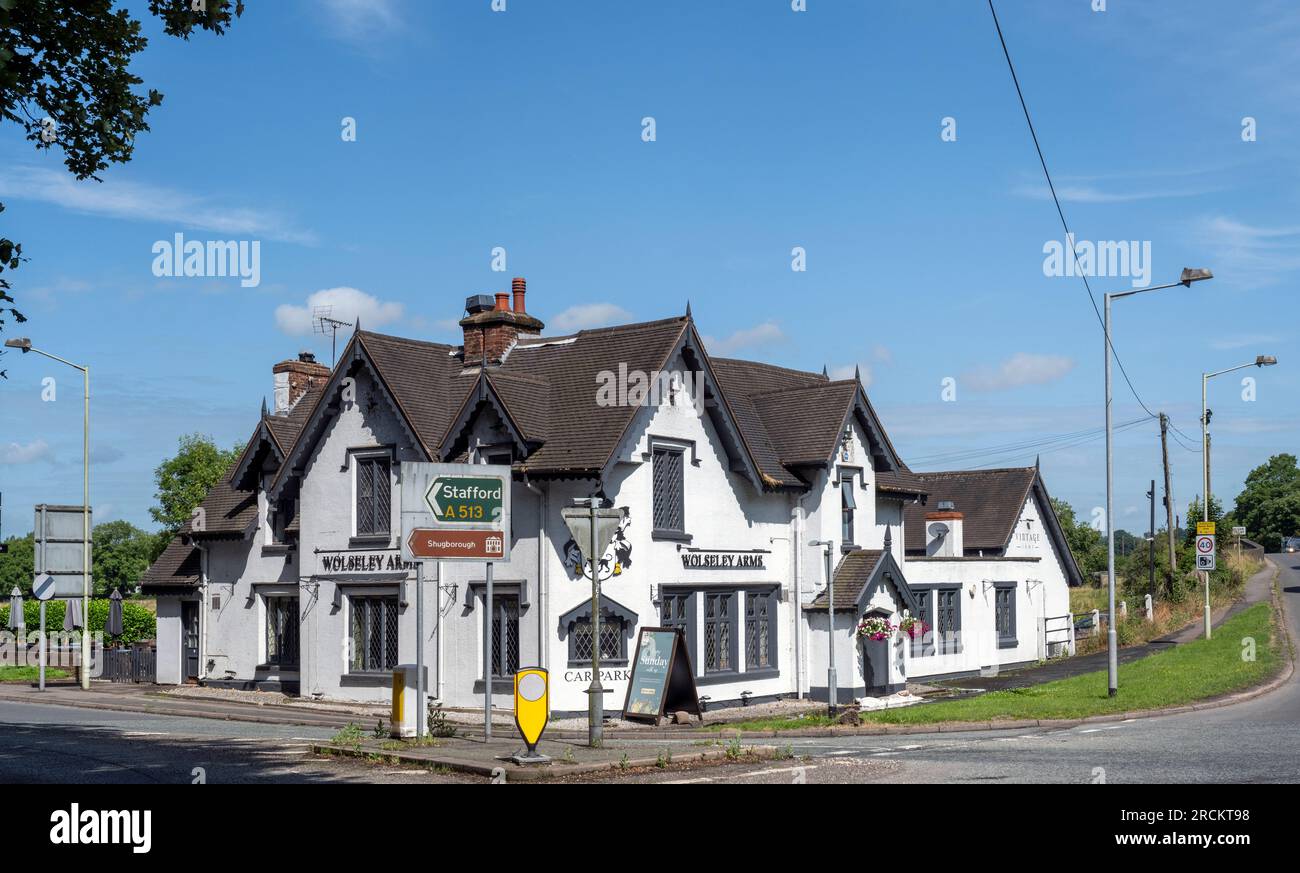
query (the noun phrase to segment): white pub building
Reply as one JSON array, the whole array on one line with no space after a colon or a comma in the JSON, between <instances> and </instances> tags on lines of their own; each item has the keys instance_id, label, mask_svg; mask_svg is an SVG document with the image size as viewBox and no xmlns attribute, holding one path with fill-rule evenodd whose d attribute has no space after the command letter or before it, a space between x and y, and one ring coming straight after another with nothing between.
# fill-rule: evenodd
<instances>
[{"instance_id":1,"label":"white pub building","mask_svg":"<svg viewBox=\"0 0 1300 873\"><path fill-rule=\"evenodd\" d=\"M519 667L540 666L550 671L552 709L585 713L592 646L599 646L608 711L621 708L638 627L683 629L700 692L713 706L732 701L827 695L827 665L833 650L841 700L894 692L909 682L1034 661L1051 653L1043 619L1068 613L1068 586L1081 581L1037 468L917 474L910 471L893 447L860 381L709 355L690 315L551 337L525 308L525 280L515 279L512 292L469 298L460 346L371 333L357 328L332 371L306 355L274 365L274 409L264 408L241 456L143 579L144 590L158 597L158 682L283 691L320 699L383 701L390 695L392 666L413 662L421 645L432 696L449 707L481 706L486 681L500 706L510 706L511 677ZM513 468L510 560L495 566L493 603L486 603L483 566L431 561L424 571L424 639L416 639L415 571L400 555L401 464L410 460L506 464ZM603 584L599 640L591 634L590 583L576 573L579 557L560 510L596 493L628 516L606 557L620 572ZM896 624L907 614L925 621L927 633L865 641L854 632L863 616L880 616ZM825 546L830 543L835 602L827 598Z\"/></svg>"}]
</instances>

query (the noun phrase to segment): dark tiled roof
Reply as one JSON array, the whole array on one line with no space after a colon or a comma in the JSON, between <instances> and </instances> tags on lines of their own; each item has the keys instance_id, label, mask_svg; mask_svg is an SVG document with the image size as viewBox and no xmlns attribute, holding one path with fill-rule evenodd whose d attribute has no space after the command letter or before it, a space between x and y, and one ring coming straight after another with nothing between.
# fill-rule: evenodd
<instances>
[{"instance_id":1,"label":"dark tiled roof","mask_svg":"<svg viewBox=\"0 0 1300 873\"><path fill-rule=\"evenodd\" d=\"M856 608L863 591L878 563L885 553L883 550L856 549L845 554L834 572L835 610L852 610ZM826 610L828 601L828 592L824 591L806 608Z\"/></svg>"},{"instance_id":2,"label":"dark tiled roof","mask_svg":"<svg viewBox=\"0 0 1300 873\"><path fill-rule=\"evenodd\" d=\"M178 535L168 545L161 555L146 571L142 576L140 582L145 592L191 588L198 585L200 580L200 558L198 549L185 543Z\"/></svg>"},{"instance_id":3,"label":"dark tiled roof","mask_svg":"<svg viewBox=\"0 0 1300 873\"><path fill-rule=\"evenodd\" d=\"M899 494L920 496L924 498L928 493L928 487L918 474L905 468L894 472L885 471L877 474L877 486L879 490Z\"/></svg>"},{"instance_id":4,"label":"dark tiled roof","mask_svg":"<svg viewBox=\"0 0 1300 873\"><path fill-rule=\"evenodd\" d=\"M201 516L203 523L200 529L193 518L181 526L180 533L197 537L217 537L241 535L250 528L257 518L257 500L255 491L238 490L228 481L239 462L237 460L209 491L207 496L200 505L203 511Z\"/></svg>"},{"instance_id":5,"label":"dark tiled roof","mask_svg":"<svg viewBox=\"0 0 1300 873\"><path fill-rule=\"evenodd\" d=\"M770 438L785 465L824 464L834 456L842 436L844 425L857 394L858 382L850 381L824 382L819 385L780 390L751 396Z\"/></svg>"},{"instance_id":6,"label":"dark tiled roof","mask_svg":"<svg viewBox=\"0 0 1300 873\"><path fill-rule=\"evenodd\" d=\"M940 501L951 500L963 515L963 546L965 550L1001 551L1008 543L1038 474L1037 467L922 473L916 475L929 494L927 505L909 504L903 509L907 551L924 552L926 546L925 513L936 509Z\"/></svg>"}]
</instances>

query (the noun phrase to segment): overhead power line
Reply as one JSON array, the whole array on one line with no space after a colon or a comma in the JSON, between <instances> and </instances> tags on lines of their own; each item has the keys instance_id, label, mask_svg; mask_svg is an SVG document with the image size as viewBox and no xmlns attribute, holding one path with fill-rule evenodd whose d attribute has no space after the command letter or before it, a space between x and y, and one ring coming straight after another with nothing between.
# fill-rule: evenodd
<instances>
[{"instance_id":1,"label":"overhead power line","mask_svg":"<svg viewBox=\"0 0 1300 873\"><path fill-rule=\"evenodd\" d=\"M1104 319L1099 309L1087 277L1081 267L1078 253L1070 243L1072 235L1052 179L1006 43L992 0L987 0L1003 52L1044 174L1070 249L1075 262L1076 270L1083 281L1090 303L1098 321L1105 333ZM1121 360L1110 336L1106 335L1105 340L1133 396L1150 418L1158 418L1146 405L1136 390Z\"/></svg>"}]
</instances>

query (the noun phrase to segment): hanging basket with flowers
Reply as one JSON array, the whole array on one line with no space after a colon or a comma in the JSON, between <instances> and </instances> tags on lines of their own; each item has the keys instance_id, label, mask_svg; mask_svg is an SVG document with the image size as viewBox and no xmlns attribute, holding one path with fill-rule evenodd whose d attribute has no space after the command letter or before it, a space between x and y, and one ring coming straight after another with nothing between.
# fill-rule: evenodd
<instances>
[{"instance_id":1,"label":"hanging basket with flowers","mask_svg":"<svg viewBox=\"0 0 1300 873\"><path fill-rule=\"evenodd\" d=\"M905 614L899 624L899 630L913 640L923 637L925 633L929 630L924 621L917 617Z\"/></svg>"},{"instance_id":2,"label":"hanging basket with flowers","mask_svg":"<svg viewBox=\"0 0 1300 873\"><path fill-rule=\"evenodd\" d=\"M895 626L882 616L867 616L862 618L857 627L856 634L861 638L876 641L886 640L896 630Z\"/></svg>"}]
</instances>

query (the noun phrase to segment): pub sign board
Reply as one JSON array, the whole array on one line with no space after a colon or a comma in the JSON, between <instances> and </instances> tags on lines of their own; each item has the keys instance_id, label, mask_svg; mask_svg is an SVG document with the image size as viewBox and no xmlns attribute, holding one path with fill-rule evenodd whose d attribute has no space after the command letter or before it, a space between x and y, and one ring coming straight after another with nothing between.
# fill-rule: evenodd
<instances>
[{"instance_id":1,"label":"pub sign board","mask_svg":"<svg viewBox=\"0 0 1300 873\"><path fill-rule=\"evenodd\" d=\"M504 561L510 558L511 468L507 465L461 464L403 462L400 469L401 483L402 554L404 560Z\"/></svg>"},{"instance_id":2,"label":"pub sign board","mask_svg":"<svg viewBox=\"0 0 1300 873\"><path fill-rule=\"evenodd\" d=\"M624 719L661 723L670 712L686 711L702 718L693 669L682 630L669 628L642 628L639 632L623 712Z\"/></svg>"}]
</instances>

